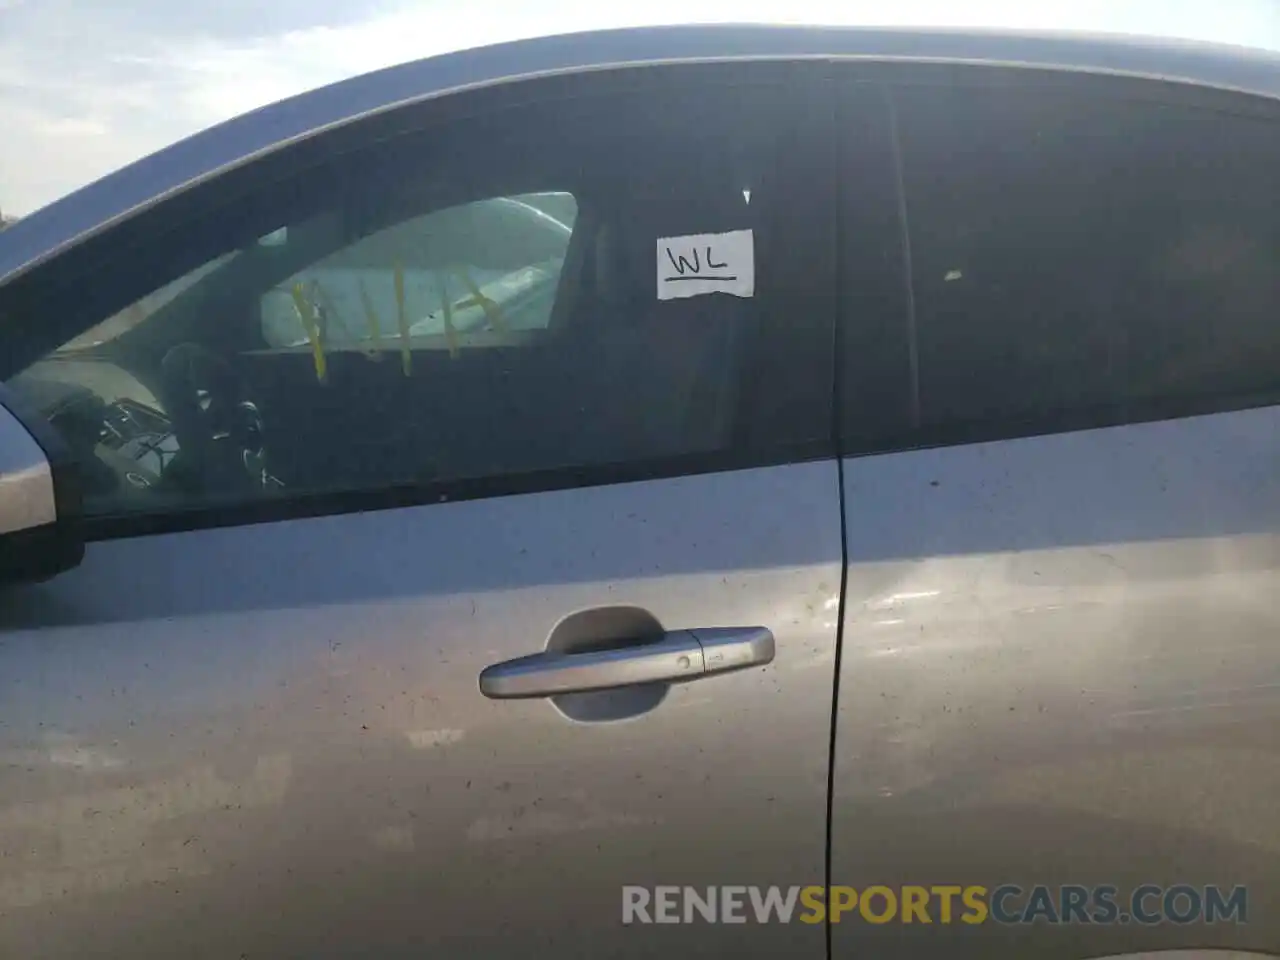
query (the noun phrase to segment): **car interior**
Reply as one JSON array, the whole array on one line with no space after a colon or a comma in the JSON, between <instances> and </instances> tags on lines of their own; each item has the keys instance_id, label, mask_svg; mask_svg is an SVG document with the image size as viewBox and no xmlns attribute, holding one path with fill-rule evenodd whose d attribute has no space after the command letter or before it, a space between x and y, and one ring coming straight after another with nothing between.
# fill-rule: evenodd
<instances>
[{"instance_id":1,"label":"car interior","mask_svg":"<svg viewBox=\"0 0 1280 960\"><path fill-rule=\"evenodd\" d=\"M660 301L655 296L654 257L658 237L698 231L711 221L731 230L752 225L752 214L736 188L708 186L699 204L633 182L627 191L574 190L580 212L567 247L546 330L503 332L498 304L481 332L458 346L441 336L414 336L408 360L391 330L380 349L339 349L324 355L322 376L312 348L264 349L259 307L263 294L295 272L389 223L330 213L289 229L285 244L248 246L111 341L38 363L22 375L23 391L93 460L89 496L112 512L153 509L159 496L167 505L215 504L284 492L325 492L474 478L719 450L731 442L739 368L754 301L723 297ZM405 255L515 268L546 251L522 251L480 232L470 238L472 250L420 248ZM391 215L402 222L410 211L401 206Z\"/></svg>"}]
</instances>

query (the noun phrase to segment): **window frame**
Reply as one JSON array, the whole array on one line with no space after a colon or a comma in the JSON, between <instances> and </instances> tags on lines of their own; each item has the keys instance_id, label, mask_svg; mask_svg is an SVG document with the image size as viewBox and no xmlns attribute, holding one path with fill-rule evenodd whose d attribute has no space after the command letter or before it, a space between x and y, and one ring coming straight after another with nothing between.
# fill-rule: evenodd
<instances>
[{"instance_id":1,"label":"window frame","mask_svg":"<svg viewBox=\"0 0 1280 960\"><path fill-rule=\"evenodd\" d=\"M841 63L836 83L842 119L838 181L841 237L856 236L858 187L849 176L859 143L847 132L859 109L857 99L872 91L883 100L884 120L892 130L891 144L874 159L894 182L887 200L895 210L893 246L897 248L893 268L902 272L893 304L880 307L893 315L877 317L879 322L898 331L897 353L907 357L900 379L914 395L908 416L918 419L918 369L916 357L913 262L908 225L910 214L902 173L894 94L897 89L1003 90L1038 91L1123 103L1203 111L1280 125L1280 98L1257 93L1210 87L1190 81L1048 66L943 62L923 63L879 63ZM858 275L869 267L866 249L851 258L845 255L839 266L838 377L837 427L841 457L853 457L1053 435L1262 408L1280 404L1280 372L1274 400L1251 395L1165 397L1068 410L1045 416L920 427L918 423L898 423L873 431L853 429L848 397L859 379L869 374L876 363L903 362L896 356L860 354L852 349L858 316L849 304L858 302Z\"/></svg>"},{"instance_id":2,"label":"window frame","mask_svg":"<svg viewBox=\"0 0 1280 960\"><path fill-rule=\"evenodd\" d=\"M0 379L6 379L81 333L60 322L58 299L77 289L89 302L82 307L105 318L115 313L94 304L114 302L84 281L142 252L161 253L165 275L175 278L209 259L185 254L175 237L210 226L244 243L251 231L237 221L251 199L269 190L293 195L299 176L324 167L329 158L374 155L397 139L505 109L622 95L679 91L687 83L726 88L779 87L804 115L805 131L819 132L834 116L828 64L806 60L767 61L656 64L525 79L387 109L289 143L167 197L21 273L2 288L11 310L0 297L0 340L28 341L0 362ZM821 174L806 186L807 208L830 211L829 222L811 243L816 279L806 281L820 310L786 330L783 351L779 332L753 339L747 369L777 385L779 367L788 379L826 386L820 403L810 396L801 413L813 423L804 436L769 442L768 431L778 425L777 406L755 390L743 389L734 441L728 450L444 481L398 484L338 492L298 492L226 506L161 506L157 511L87 517L85 523L86 540L103 540L614 484L834 458L835 214L830 200L835 188L835 151L817 149L822 138L814 136L812 163ZM37 330L31 322L19 328L18 317L54 317ZM184 296L185 290L144 322L149 324ZM296 196L282 196L277 207L303 206ZM819 370L787 358L819 359ZM306 191L320 188L309 180Z\"/></svg>"}]
</instances>

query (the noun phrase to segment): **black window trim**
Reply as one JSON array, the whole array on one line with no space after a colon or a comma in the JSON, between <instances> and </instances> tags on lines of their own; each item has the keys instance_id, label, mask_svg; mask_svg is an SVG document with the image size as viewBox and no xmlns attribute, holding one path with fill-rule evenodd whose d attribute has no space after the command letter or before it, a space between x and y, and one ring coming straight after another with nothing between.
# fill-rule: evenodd
<instances>
[{"instance_id":1,"label":"black window trim","mask_svg":"<svg viewBox=\"0 0 1280 960\"><path fill-rule=\"evenodd\" d=\"M825 439L788 444L761 451L729 450L615 464L591 465L436 482L390 485L360 490L291 493L280 498L240 502L223 506L204 504L189 508L169 508L161 512L90 516L81 521L87 542L123 539L224 527L244 526L330 516L397 509L662 480L835 460L834 443Z\"/></svg>"},{"instance_id":2,"label":"black window trim","mask_svg":"<svg viewBox=\"0 0 1280 960\"><path fill-rule=\"evenodd\" d=\"M892 157L901 264L909 283L913 282L909 227L909 204L905 189L894 93L899 88L1034 89L1099 96L1109 101L1189 108L1280 125L1280 100L1262 94L1204 86L1182 80L1036 66L945 62L927 63L844 63L838 72L838 95L846 105L856 84L880 93L892 132ZM919 427L918 373L911 369L903 374L913 379L913 425L905 429L853 436L846 428L844 407L838 408L835 415L838 456L843 459L1040 437L1238 412L1280 405L1280 384L1274 391L1132 400L1039 416ZM912 289L907 292L898 315L913 358L918 351ZM838 386L852 376L845 351L837 349ZM839 302L844 304L848 267L842 260L838 272ZM839 165L841 191L856 190L857 184L845 184L846 156L842 154ZM842 309L837 325L843 339L847 323L856 322ZM843 206L840 215L842 232L849 230ZM841 137L842 150L855 148Z\"/></svg>"}]
</instances>

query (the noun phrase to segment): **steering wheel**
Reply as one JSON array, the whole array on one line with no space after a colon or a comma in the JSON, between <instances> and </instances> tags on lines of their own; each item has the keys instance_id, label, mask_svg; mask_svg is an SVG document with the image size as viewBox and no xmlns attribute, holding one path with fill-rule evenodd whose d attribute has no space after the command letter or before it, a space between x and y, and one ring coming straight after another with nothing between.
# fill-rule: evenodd
<instances>
[{"instance_id":1,"label":"steering wheel","mask_svg":"<svg viewBox=\"0 0 1280 960\"><path fill-rule=\"evenodd\" d=\"M246 492L282 486L266 469L265 425L256 404L251 399L246 381L224 360L199 344L185 343L171 348L160 362L167 410L179 447L180 473L206 494Z\"/></svg>"}]
</instances>

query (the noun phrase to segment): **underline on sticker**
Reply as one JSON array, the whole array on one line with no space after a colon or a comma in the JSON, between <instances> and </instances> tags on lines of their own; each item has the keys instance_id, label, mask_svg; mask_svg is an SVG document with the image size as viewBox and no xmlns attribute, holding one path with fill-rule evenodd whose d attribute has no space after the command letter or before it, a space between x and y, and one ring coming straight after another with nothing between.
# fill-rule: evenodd
<instances>
[{"instance_id":1,"label":"underline on sticker","mask_svg":"<svg viewBox=\"0 0 1280 960\"><path fill-rule=\"evenodd\" d=\"M720 276L698 275L690 275L686 276L666 277L663 282L671 282L691 280L720 281L733 281L739 278L736 276Z\"/></svg>"}]
</instances>

